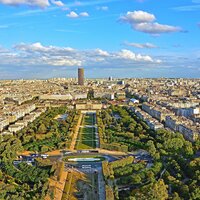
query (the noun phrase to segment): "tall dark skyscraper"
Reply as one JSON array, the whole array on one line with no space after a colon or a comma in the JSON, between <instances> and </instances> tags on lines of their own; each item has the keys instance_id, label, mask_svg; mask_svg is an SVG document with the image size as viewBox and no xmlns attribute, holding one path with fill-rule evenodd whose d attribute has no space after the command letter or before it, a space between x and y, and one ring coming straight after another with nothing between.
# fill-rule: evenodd
<instances>
[{"instance_id":1,"label":"tall dark skyscraper","mask_svg":"<svg viewBox=\"0 0 200 200\"><path fill-rule=\"evenodd\" d=\"M78 84L80 85L84 85L84 68L79 68L78 71Z\"/></svg>"}]
</instances>

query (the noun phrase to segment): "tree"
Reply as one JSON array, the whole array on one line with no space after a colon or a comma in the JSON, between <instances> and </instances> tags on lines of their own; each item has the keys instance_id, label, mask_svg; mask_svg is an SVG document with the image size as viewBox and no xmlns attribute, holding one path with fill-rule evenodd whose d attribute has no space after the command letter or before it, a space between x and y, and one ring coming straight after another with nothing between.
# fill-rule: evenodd
<instances>
[{"instance_id":1,"label":"tree","mask_svg":"<svg viewBox=\"0 0 200 200\"><path fill-rule=\"evenodd\" d=\"M178 152L183 146L183 140L179 138L171 138L173 139L169 139L164 143L164 147L169 150L174 154L174 153L178 153Z\"/></svg>"},{"instance_id":2,"label":"tree","mask_svg":"<svg viewBox=\"0 0 200 200\"><path fill-rule=\"evenodd\" d=\"M191 156L195 153L193 151L192 143L188 141L185 141L184 148L184 152L185 150L184 154L185 152L186 156L190 157Z\"/></svg>"},{"instance_id":3,"label":"tree","mask_svg":"<svg viewBox=\"0 0 200 200\"><path fill-rule=\"evenodd\" d=\"M143 132L143 127L139 124L138 124L136 129L135 130L136 134L139 135Z\"/></svg>"},{"instance_id":4,"label":"tree","mask_svg":"<svg viewBox=\"0 0 200 200\"><path fill-rule=\"evenodd\" d=\"M199 139L195 142L194 146L196 150L199 150L200 148L200 139Z\"/></svg>"},{"instance_id":5,"label":"tree","mask_svg":"<svg viewBox=\"0 0 200 200\"><path fill-rule=\"evenodd\" d=\"M200 199L200 187L196 187L198 188L195 188L193 192L191 193L190 198L192 200L196 200Z\"/></svg>"},{"instance_id":6,"label":"tree","mask_svg":"<svg viewBox=\"0 0 200 200\"><path fill-rule=\"evenodd\" d=\"M140 184L142 180L139 174L136 174L132 176L132 183L135 184Z\"/></svg>"},{"instance_id":7,"label":"tree","mask_svg":"<svg viewBox=\"0 0 200 200\"><path fill-rule=\"evenodd\" d=\"M153 141L151 140L150 139L147 143L147 151L152 155L150 156L155 157L156 153L156 149Z\"/></svg>"},{"instance_id":8,"label":"tree","mask_svg":"<svg viewBox=\"0 0 200 200\"><path fill-rule=\"evenodd\" d=\"M9 136L8 139L6 136L4 139L0 144L0 159L2 159L4 161L9 161L7 160L11 161L16 158L17 154L17 152L19 152L23 150L22 145L20 140L13 136Z\"/></svg>"},{"instance_id":9,"label":"tree","mask_svg":"<svg viewBox=\"0 0 200 200\"><path fill-rule=\"evenodd\" d=\"M152 171L148 171L146 175L147 175L149 181L153 182L154 180L155 182L155 176L153 172Z\"/></svg>"},{"instance_id":10,"label":"tree","mask_svg":"<svg viewBox=\"0 0 200 200\"><path fill-rule=\"evenodd\" d=\"M133 122L129 124L128 129L130 132L134 132L136 125L137 124Z\"/></svg>"},{"instance_id":11,"label":"tree","mask_svg":"<svg viewBox=\"0 0 200 200\"><path fill-rule=\"evenodd\" d=\"M40 126L38 128L38 133L41 134L42 134L46 133L47 129L45 125L44 124L40 124Z\"/></svg>"},{"instance_id":12,"label":"tree","mask_svg":"<svg viewBox=\"0 0 200 200\"><path fill-rule=\"evenodd\" d=\"M151 183L142 187L138 189L136 189L131 192L132 196L136 197L137 200L166 200L168 199L168 195L167 186L162 179L159 180L153 183Z\"/></svg>"},{"instance_id":13,"label":"tree","mask_svg":"<svg viewBox=\"0 0 200 200\"><path fill-rule=\"evenodd\" d=\"M175 192L172 196L172 200L181 200L181 199L178 193Z\"/></svg>"},{"instance_id":14,"label":"tree","mask_svg":"<svg viewBox=\"0 0 200 200\"><path fill-rule=\"evenodd\" d=\"M0 171L0 180L2 180L3 176L3 174L1 170Z\"/></svg>"},{"instance_id":15,"label":"tree","mask_svg":"<svg viewBox=\"0 0 200 200\"><path fill-rule=\"evenodd\" d=\"M41 147L41 152L44 153L48 151L49 150L48 146L44 145Z\"/></svg>"},{"instance_id":16,"label":"tree","mask_svg":"<svg viewBox=\"0 0 200 200\"><path fill-rule=\"evenodd\" d=\"M119 125L121 124L117 124L115 128L115 129L117 132L121 132L122 130L121 126Z\"/></svg>"}]
</instances>

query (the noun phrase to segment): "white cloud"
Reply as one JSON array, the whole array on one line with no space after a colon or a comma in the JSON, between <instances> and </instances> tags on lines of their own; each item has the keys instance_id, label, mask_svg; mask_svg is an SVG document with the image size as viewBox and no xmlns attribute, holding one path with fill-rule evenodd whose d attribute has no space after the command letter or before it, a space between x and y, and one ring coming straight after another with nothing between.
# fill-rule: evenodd
<instances>
[{"instance_id":1,"label":"white cloud","mask_svg":"<svg viewBox=\"0 0 200 200\"><path fill-rule=\"evenodd\" d=\"M14 6L22 5L35 6L43 8L50 6L50 4L48 0L0 0L1 5L2 4Z\"/></svg>"},{"instance_id":2,"label":"white cloud","mask_svg":"<svg viewBox=\"0 0 200 200\"><path fill-rule=\"evenodd\" d=\"M86 17L89 17L89 14L86 12L82 12L79 14L73 11L70 12L70 13L66 15L67 17L72 18Z\"/></svg>"},{"instance_id":3,"label":"white cloud","mask_svg":"<svg viewBox=\"0 0 200 200\"><path fill-rule=\"evenodd\" d=\"M109 73L116 74L121 77L126 76L155 77L170 76L177 77L175 76L192 77L198 77L197 71L199 71L198 66L200 65L199 52L195 54L192 52L187 52L187 54L183 54L165 53L158 56L153 56L124 49L117 51L107 51L99 48L90 50L80 50L69 47L61 47L44 45L39 42L31 44L22 43L17 45L10 49L6 49L0 46L0 63L1 69L0 78L20 78L31 77L46 78L58 76L59 77L70 71L75 72L75 70L78 66L87 67L87 71L91 72L92 75L100 77L104 76ZM68 74L68 76L74 76L74 74ZM188 70L185 73L186 66ZM173 69L173 72L169 71ZM94 71L96 71L95 75L94 75ZM56 69L58 73L55 72Z\"/></svg>"},{"instance_id":4,"label":"white cloud","mask_svg":"<svg viewBox=\"0 0 200 200\"><path fill-rule=\"evenodd\" d=\"M76 12L72 11L70 13L66 15L67 17L72 18L78 18L79 16Z\"/></svg>"},{"instance_id":5,"label":"white cloud","mask_svg":"<svg viewBox=\"0 0 200 200\"><path fill-rule=\"evenodd\" d=\"M150 43L146 43L142 44L140 43L135 43L125 42L124 45L133 47L142 49L147 48L147 49L158 48L156 45Z\"/></svg>"},{"instance_id":6,"label":"white cloud","mask_svg":"<svg viewBox=\"0 0 200 200\"><path fill-rule=\"evenodd\" d=\"M163 25L158 23L137 23L139 24L134 24L133 27L135 30L140 31L146 33L154 34L169 33L174 32L178 32L182 31L180 27L176 27L167 25Z\"/></svg>"},{"instance_id":7,"label":"white cloud","mask_svg":"<svg viewBox=\"0 0 200 200\"><path fill-rule=\"evenodd\" d=\"M143 56L140 54L136 54L129 50L124 49L122 50L118 53L119 58L122 59L130 60L139 61L150 62L154 62L154 60L149 56Z\"/></svg>"},{"instance_id":8,"label":"white cloud","mask_svg":"<svg viewBox=\"0 0 200 200\"><path fill-rule=\"evenodd\" d=\"M9 53L9 50L4 48L0 46L0 54L7 53Z\"/></svg>"},{"instance_id":9,"label":"white cloud","mask_svg":"<svg viewBox=\"0 0 200 200\"><path fill-rule=\"evenodd\" d=\"M106 51L100 49L96 49L95 52L96 55L103 56L109 56L109 53Z\"/></svg>"},{"instance_id":10,"label":"white cloud","mask_svg":"<svg viewBox=\"0 0 200 200\"><path fill-rule=\"evenodd\" d=\"M12 6L16 6L25 5L33 7L38 7L43 8L47 7L51 5L55 5L59 7L65 6L64 5L64 3L60 0L0 0L0 4L2 4ZM76 8L77 6L82 7L86 7L95 5L99 5L111 2L115 2L120 1L122 0L103 0L93 1L89 0L91 1L85 1L81 2L81 1L68 2L67 4L68 8ZM106 9L106 6L103 8L105 6L101 7L104 9ZM35 12L31 13L34 14L34 13Z\"/></svg>"},{"instance_id":11,"label":"white cloud","mask_svg":"<svg viewBox=\"0 0 200 200\"><path fill-rule=\"evenodd\" d=\"M27 66L99 66L103 67L110 66L127 66L134 67L132 66L137 65L146 64L144 65L152 64L156 64L161 63L161 60L155 59L148 55L144 55L136 53L126 49L122 49L121 51L114 52L110 52L103 50L99 48L92 50L79 50L68 47L45 46L38 42L37 43L29 44L22 43L17 45L11 50L8 51L0 48L0 54L1 58L0 65L6 65Z\"/></svg>"},{"instance_id":12,"label":"white cloud","mask_svg":"<svg viewBox=\"0 0 200 200\"><path fill-rule=\"evenodd\" d=\"M131 11L127 12L127 14L123 16L121 16L121 20L122 20L129 23L136 23L151 22L155 20L156 19L154 15L143 11L136 11L130 12Z\"/></svg>"},{"instance_id":13,"label":"white cloud","mask_svg":"<svg viewBox=\"0 0 200 200\"><path fill-rule=\"evenodd\" d=\"M84 17L89 17L89 14L86 12L81 12L79 15L79 16Z\"/></svg>"},{"instance_id":14,"label":"white cloud","mask_svg":"<svg viewBox=\"0 0 200 200\"><path fill-rule=\"evenodd\" d=\"M179 27L173 26L160 24L156 22L156 17L152 14L147 12L141 11L135 11L131 12L126 12L128 13L120 17L120 19L122 22L129 23L133 29L138 31L150 34L155 34L168 33L176 32L180 32L183 30Z\"/></svg>"},{"instance_id":15,"label":"white cloud","mask_svg":"<svg viewBox=\"0 0 200 200\"><path fill-rule=\"evenodd\" d=\"M157 58L156 63L161 64L163 61L159 59L158 60Z\"/></svg>"},{"instance_id":16,"label":"white cloud","mask_svg":"<svg viewBox=\"0 0 200 200\"><path fill-rule=\"evenodd\" d=\"M49 59L51 60L47 60L46 64L48 65L59 66L82 66L82 62L78 60L74 59L64 58L65 57L61 58L60 58L53 60Z\"/></svg>"},{"instance_id":17,"label":"white cloud","mask_svg":"<svg viewBox=\"0 0 200 200\"><path fill-rule=\"evenodd\" d=\"M39 42L35 42L37 43L29 44L22 43L14 46L14 48L21 51L30 52L44 53L46 52L50 54L51 53L59 53L60 55L64 53L66 53L75 52L76 50L70 47L65 47L61 48L53 46L44 46Z\"/></svg>"},{"instance_id":18,"label":"white cloud","mask_svg":"<svg viewBox=\"0 0 200 200\"><path fill-rule=\"evenodd\" d=\"M45 51L49 49L43 46L42 45L41 43L37 42L38 43L34 43L30 45L29 45L22 43L15 46L16 49L23 51Z\"/></svg>"},{"instance_id":19,"label":"white cloud","mask_svg":"<svg viewBox=\"0 0 200 200\"><path fill-rule=\"evenodd\" d=\"M52 2L51 0L52 4L57 5L55 6L62 7L66 5L61 1L58 1L52 0Z\"/></svg>"}]
</instances>

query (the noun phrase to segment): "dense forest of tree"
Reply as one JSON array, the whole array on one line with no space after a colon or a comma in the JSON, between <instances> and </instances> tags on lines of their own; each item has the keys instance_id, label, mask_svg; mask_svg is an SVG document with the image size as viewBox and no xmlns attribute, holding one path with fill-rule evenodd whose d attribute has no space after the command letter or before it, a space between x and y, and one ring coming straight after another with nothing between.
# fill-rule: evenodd
<instances>
[{"instance_id":1,"label":"dense forest of tree","mask_svg":"<svg viewBox=\"0 0 200 200\"><path fill-rule=\"evenodd\" d=\"M17 152L23 151L23 147L20 140L14 136L4 136L4 138L1 138L0 149L0 167L1 165L0 172L0 199L4 199L8 200L12 199L27 200L36 200L43 199L47 191L48 185L47 179L52 172L51 170L51 166L45 166L41 167L36 165L37 166L31 166L25 163L20 163L17 167L13 165L13 161L17 156Z\"/></svg>"},{"instance_id":2,"label":"dense forest of tree","mask_svg":"<svg viewBox=\"0 0 200 200\"><path fill-rule=\"evenodd\" d=\"M154 161L153 165L149 168L146 167L146 163L130 163L113 169L110 167L110 163L105 162L103 165L105 180L113 189L113 194L115 194L115 199L139 199L144 200L148 199L152 200L177 199L200 199L200 159L195 156L196 151L199 150L199 140L194 144L184 139L183 135L177 132L176 133L163 129L156 131L150 130L148 126L142 121L136 117L132 111L126 107L112 106L108 109L104 110L98 114L98 121L102 147L106 148L110 145L108 148L113 150L117 149L123 151L133 151L143 149L149 152ZM116 194L116 191L116 187L121 188L125 187L130 186L129 190L123 190Z\"/></svg>"},{"instance_id":3,"label":"dense forest of tree","mask_svg":"<svg viewBox=\"0 0 200 200\"><path fill-rule=\"evenodd\" d=\"M67 147L71 141L69 140L71 139L70 134L70 128L72 127L72 123L76 114L74 110L68 111L66 120L56 120L55 117L66 112L66 107L61 107L59 108L53 108L44 113L39 117L32 123L31 123L25 128L17 133L17 137L21 140L22 144L26 150L28 150L38 152L45 152L63 148Z\"/></svg>"},{"instance_id":4,"label":"dense forest of tree","mask_svg":"<svg viewBox=\"0 0 200 200\"><path fill-rule=\"evenodd\" d=\"M11 199L26 200L42 200L45 196L48 189L48 179L54 171L54 167L47 161L45 162L41 159L37 159L34 166L28 164L23 162L17 165L14 165L13 162L17 157L17 153L18 153L24 150L29 150L33 151L44 152L52 150L66 147L70 138L69 134L71 131L73 125L73 121L76 114L74 110L67 112L67 118L64 120L58 120L54 118L57 116L66 113L66 107L62 107L58 108L53 108L48 110L22 130L15 135L11 136L1 136L0 139L1 143L0 144L0 199L11 200Z\"/></svg>"}]
</instances>

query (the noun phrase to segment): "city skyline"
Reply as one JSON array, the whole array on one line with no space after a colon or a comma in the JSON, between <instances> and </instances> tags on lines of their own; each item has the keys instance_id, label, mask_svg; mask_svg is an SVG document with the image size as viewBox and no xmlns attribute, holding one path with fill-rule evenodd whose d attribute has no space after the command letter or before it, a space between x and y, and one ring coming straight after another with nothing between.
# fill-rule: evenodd
<instances>
[{"instance_id":1,"label":"city skyline","mask_svg":"<svg viewBox=\"0 0 200 200\"><path fill-rule=\"evenodd\" d=\"M158 2L154 0L106 0L87 1L83 0L77 1L56 1L40 0L36 1L20 0L0 0L0 79L43 79L57 77L77 77L77 68L84 68L86 73L86 78L103 78L111 76L115 77L132 78L138 77L151 78L166 77L173 78L177 77L190 78L200 78L200 53L199 42L200 22L199 18L200 0L188 0L168 2Z\"/></svg>"}]
</instances>

